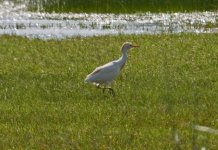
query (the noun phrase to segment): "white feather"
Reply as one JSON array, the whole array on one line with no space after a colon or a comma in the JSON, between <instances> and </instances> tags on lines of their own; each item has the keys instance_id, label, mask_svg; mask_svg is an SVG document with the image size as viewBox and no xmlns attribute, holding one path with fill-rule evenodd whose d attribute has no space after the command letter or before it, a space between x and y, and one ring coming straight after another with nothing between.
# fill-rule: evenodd
<instances>
[{"instance_id":1,"label":"white feather","mask_svg":"<svg viewBox=\"0 0 218 150\"><path fill-rule=\"evenodd\" d=\"M93 83L98 84L109 84L119 75L120 71L125 64L127 59L127 54L128 50L134 47L138 47L136 46L134 46L130 43L124 43L121 50L122 51L122 55L118 60L110 62L106 64L96 68L96 69L85 78L85 82Z\"/></svg>"},{"instance_id":2,"label":"white feather","mask_svg":"<svg viewBox=\"0 0 218 150\"><path fill-rule=\"evenodd\" d=\"M98 67L91 73L87 76L85 80L86 82L90 82L104 84L108 84L112 82L119 74L120 70L117 62L113 61L114 62L110 62L102 66Z\"/></svg>"}]
</instances>

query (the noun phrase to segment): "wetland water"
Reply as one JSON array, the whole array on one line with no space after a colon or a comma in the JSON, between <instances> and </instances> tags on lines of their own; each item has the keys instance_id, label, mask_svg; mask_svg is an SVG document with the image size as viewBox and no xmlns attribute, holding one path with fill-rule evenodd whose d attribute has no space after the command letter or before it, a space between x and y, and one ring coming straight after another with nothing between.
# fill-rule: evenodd
<instances>
[{"instance_id":1,"label":"wetland water","mask_svg":"<svg viewBox=\"0 0 218 150\"><path fill-rule=\"evenodd\" d=\"M218 33L218 12L205 12L183 13L151 13L129 14L98 14L92 13L88 14L84 13L47 13L33 12L27 11L26 5L24 4L15 5L13 2L5 1L0 4L0 35L6 34L11 35L15 35L24 36L30 38L50 39L54 38L61 39L68 37L72 37L79 36L83 37L104 35L111 34L149 34L172 33L180 33L184 32L199 33Z\"/></svg>"}]
</instances>

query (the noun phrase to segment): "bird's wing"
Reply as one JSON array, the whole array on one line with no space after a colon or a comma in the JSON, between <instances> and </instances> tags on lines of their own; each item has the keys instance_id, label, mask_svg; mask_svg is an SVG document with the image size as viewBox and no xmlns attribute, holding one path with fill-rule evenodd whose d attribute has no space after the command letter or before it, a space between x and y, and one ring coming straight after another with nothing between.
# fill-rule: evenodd
<instances>
[{"instance_id":1,"label":"bird's wing","mask_svg":"<svg viewBox=\"0 0 218 150\"><path fill-rule=\"evenodd\" d=\"M110 62L102 66L98 67L91 73L86 77L85 81L90 82L109 82L113 80L116 75L118 75L116 64L114 62Z\"/></svg>"},{"instance_id":2,"label":"bird's wing","mask_svg":"<svg viewBox=\"0 0 218 150\"><path fill-rule=\"evenodd\" d=\"M91 76L101 72L102 72L106 73L104 74L112 72L115 70L114 66L114 62L109 62L111 63L108 63L102 66L98 67L91 73L88 75L92 75Z\"/></svg>"}]
</instances>

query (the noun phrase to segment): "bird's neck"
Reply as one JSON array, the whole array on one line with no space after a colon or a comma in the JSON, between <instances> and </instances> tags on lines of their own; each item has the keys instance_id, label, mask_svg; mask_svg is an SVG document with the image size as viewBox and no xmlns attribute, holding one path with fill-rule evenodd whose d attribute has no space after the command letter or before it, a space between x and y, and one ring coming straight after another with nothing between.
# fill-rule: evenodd
<instances>
[{"instance_id":1,"label":"bird's neck","mask_svg":"<svg viewBox=\"0 0 218 150\"><path fill-rule=\"evenodd\" d=\"M123 68L126 62L128 57L127 52L126 53L122 53L122 56L117 60L119 61L117 61L121 71L122 67Z\"/></svg>"}]
</instances>

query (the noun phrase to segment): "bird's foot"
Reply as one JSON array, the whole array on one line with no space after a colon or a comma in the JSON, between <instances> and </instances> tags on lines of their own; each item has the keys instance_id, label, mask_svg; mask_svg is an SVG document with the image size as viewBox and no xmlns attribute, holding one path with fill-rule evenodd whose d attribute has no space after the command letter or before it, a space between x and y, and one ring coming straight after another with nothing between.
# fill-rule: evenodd
<instances>
[{"instance_id":1,"label":"bird's foot","mask_svg":"<svg viewBox=\"0 0 218 150\"><path fill-rule=\"evenodd\" d=\"M110 87L102 87L99 85L98 85L95 87L102 89L103 94L107 88L108 90L108 92L113 96L115 96L115 94L114 90Z\"/></svg>"},{"instance_id":2,"label":"bird's foot","mask_svg":"<svg viewBox=\"0 0 218 150\"><path fill-rule=\"evenodd\" d=\"M115 93L113 89L109 87L105 88L101 88L103 89L103 93L104 93L106 89L107 89L109 93L113 96L115 96Z\"/></svg>"},{"instance_id":3,"label":"bird's foot","mask_svg":"<svg viewBox=\"0 0 218 150\"><path fill-rule=\"evenodd\" d=\"M112 88L108 88L109 92L112 96L115 96L115 93L113 89Z\"/></svg>"}]
</instances>

